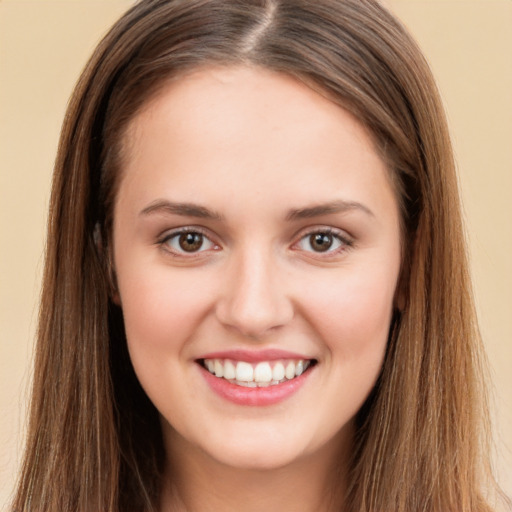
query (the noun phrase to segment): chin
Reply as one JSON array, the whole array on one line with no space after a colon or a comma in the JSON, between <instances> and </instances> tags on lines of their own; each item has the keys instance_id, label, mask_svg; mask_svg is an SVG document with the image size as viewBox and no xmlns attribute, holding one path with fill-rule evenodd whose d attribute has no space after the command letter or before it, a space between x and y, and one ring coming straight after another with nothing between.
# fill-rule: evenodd
<instances>
[{"instance_id":1,"label":"chin","mask_svg":"<svg viewBox=\"0 0 512 512\"><path fill-rule=\"evenodd\" d=\"M301 462L325 451L333 452L330 439L337 444L339 443L338 435L334 434L334 439L327 437L324 432L311 432L298 430L294 432L289 428L265 428L261 424L259 429L244 429L244 435L238 436L233 432L222 439L211 438L209 443L202 443L202 449L213 459L222 465L243 470L261 471L266 470L278 470Z\"/></svg>"},{"instance_id":2,"label":"chin","mask_svg":"<svg viewBox=\"0 0 512 512\"><path fill-rule=\"evenodd\" d=\"M221 453L216 450L215 453L210 453L210 456L214 458L220 464L241 470L254 471L262 471L277 470L286 467L302 458L303 454L295 452L291 450L287 450L282 447L277 448L269 446L264 448L253 446L245 446L238 449L236 447L228 448Z\"/></svg>"}]
</instances>

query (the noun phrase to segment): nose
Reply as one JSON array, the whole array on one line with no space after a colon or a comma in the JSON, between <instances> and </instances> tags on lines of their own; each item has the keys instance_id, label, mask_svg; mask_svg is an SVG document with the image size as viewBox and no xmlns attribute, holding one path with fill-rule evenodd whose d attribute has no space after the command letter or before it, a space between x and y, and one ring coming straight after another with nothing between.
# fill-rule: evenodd
<instances>
[{"instance_id":1,"label":"nose","mask_svg":"<svg viewBox=\"0 0 512 512\"><path fill-rule=\"evenodd\" d=\"M248 251L231 264L226 276L216 308L216 315L219 321L228 328L236 331L245 337L253 339L261 339L270 333L290 322L294 315L293 303L286 293L283 283L285 279L282 271L271 256L255 251Z\"/></svg>"}]
</instances>

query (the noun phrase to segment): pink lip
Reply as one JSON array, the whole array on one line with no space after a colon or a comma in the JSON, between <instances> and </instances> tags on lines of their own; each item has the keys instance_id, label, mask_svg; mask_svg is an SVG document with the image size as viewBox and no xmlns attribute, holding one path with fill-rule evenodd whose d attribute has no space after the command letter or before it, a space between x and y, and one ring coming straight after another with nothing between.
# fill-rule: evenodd
<instances>
[{"instance_id":1,"label":"pink lip","mask_svg":"<svg viewBox=\"0 0 512 512\"><path fill-rule=\"evenodd\" d=\"M221 397L234 403L239 405L254 406L266 406L275 404L285 400L297 392L310 376L314 367L310 367L301 375L291 380L273 386L252 388L240 386L231 383L223 378L219 378L213 375L202 366L198 364L200 370L203 377L212 390ZM232 355L226 358L232 359ZM246 359L241 359L248 362L250 362Z\"/></svg>"},{"instance_id":2,"label":"pink lip","mask_svg":"<svg viewBox=\"0 0 512 512\"><path fill-rule=\"evenodd\" d=\"M254 351L240 349L238 350L221 351L209 353L202 356L197 359L228 359L236 361L243 361L251 363L253 362L268 361L283 359L294 359L298 360L302 359L305 360L312 359L311 357L307 357L302 354L295 353L278 349L269 349Z\"/></svg>"}]
</instances>

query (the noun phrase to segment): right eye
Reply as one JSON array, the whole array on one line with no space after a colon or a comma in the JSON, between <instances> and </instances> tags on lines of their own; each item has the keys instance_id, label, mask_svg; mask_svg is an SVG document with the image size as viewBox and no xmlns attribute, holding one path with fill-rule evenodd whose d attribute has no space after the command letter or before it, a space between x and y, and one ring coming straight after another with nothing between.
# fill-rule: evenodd
<instances>
[{"instance_id":1,"label":"right eye","mask_svg":"<svg viewBox=\"0 0 512 512\"><path fill-rule=\"evenodd\" d=\"M181 229L181 230L169 233L160 241L160 245L166 250L174 254L181 256L185 256L188 254L195 254L219 247L203 233L196 229Z\"/></svg>"}]
</instances>

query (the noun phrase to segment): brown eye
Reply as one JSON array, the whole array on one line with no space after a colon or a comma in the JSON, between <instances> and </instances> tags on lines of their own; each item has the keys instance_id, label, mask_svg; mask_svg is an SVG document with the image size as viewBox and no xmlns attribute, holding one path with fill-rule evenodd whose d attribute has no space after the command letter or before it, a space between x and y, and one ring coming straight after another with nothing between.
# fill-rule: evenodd
<instances>
[{"instance_id":1,"label":"brown eye","mask_svg":"<svg viewBox=\"0 0 512 512\"><path fill-rule=\"evenodd\" d=\"M309 243L312 249L317 252L324 252L328 250L332 247L333 243L333 235L326 233L315 233L309 236Z\"/></svg>"},{"instance_id":2,"label":"brown eye","mask_svg":"<svg viewBox=\"0 0 512 512\"><path fill-rule=\"evenodd\" d=\"M168 251L177 255L182 255L195 253L199 253L216 248L216 244L210 240L207 236L198 231L190 230L185 230L170 234L163 239L160 243Z\"/></svg>"},{"instance_id":3,"label":"brown eye","mask_svg":"<svg viewBox=\"0 0 512 512\"><path fill-rule=\"evenodd\" d=\"M295 246L305 252L320 254L324 252L326 256L333 256L346 249L352 246L352 240L341 231L326 228L325 231L321 229L304 235Z\"/></svg>"},{"instance_id":4,"label":"brown eye","mask_svg":"<svg viewBox=\"0 0 512 512\"><path fill-rule=\"evenodd\" d=\"M193 252L197 251L202 247L203 243L203 235L199 233L189 232L183 233L179 236L179 245L182 250L186 252Z\"/></svg>"}]
</instances>

